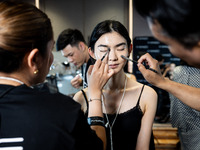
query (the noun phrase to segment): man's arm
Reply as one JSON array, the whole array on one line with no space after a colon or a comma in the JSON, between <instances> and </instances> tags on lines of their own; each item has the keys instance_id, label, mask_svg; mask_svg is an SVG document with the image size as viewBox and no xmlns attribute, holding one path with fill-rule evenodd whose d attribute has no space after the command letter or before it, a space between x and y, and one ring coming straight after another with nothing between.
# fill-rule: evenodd
<instances>
[{"instance_id":1,"label":"man's arm","mask_svg":"<svg viewBox=\"0 0 200 150\"><path fill-rule=\"evenodd\" d=\"M166 91L170 93L176 97L184 103L189 106L196 110L200 111L200 89L183 84L172 81L170 79L164 78L160 72L158 61L154 59L148 53L144 55L138 60L138 68L143 75L146 80L153 85ZM144 62L148 62L149 67L158 71L158 73L155 73L150 70L145 68L143 64L142 63Z\"/></svg>"},{"instance_id":2,"label":"man's arm","mask_svg":"<svg viewBox=\"0 0 200 150\"><path fill-rule=\"evenodd\" d=\"M167 91L176 97L184 103L192 108L197 110L200 111L200 88L197 88L183 84L177 82L171 81L172 80L166 78L164 83L158 84L158 87L162 89Z\"/></svg>"}]
</instances>

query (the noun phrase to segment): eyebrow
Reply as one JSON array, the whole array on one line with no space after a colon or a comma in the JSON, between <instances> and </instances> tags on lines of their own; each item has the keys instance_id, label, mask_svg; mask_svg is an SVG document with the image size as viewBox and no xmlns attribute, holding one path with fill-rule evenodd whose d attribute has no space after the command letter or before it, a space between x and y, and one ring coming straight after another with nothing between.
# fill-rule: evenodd
<instances>
[{"instance_id":1,"label":"eyebrow","mask_svg":"<svg viewBox=\"0 0 200 150\"><path fill-rule=\"evenodd\" d=\"M96 47L109 47L106 45L101 44Z\"/></svg>"},{"instance_id":2,"label":"eyebrow","mask_svg":"<svg viewBox=\"0 0 200 150\"><path fill-rule=\"evenodd\" d=\"M126 45L126 43L122 42L124 43L120 43L115 46L116 47L118 47L122 45Z\"/></svg>"}]
</instances>

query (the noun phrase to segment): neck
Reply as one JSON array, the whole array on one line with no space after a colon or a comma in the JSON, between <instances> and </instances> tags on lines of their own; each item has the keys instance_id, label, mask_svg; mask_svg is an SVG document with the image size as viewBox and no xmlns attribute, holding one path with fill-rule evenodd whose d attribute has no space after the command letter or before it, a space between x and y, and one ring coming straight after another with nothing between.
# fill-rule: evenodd
<instances>
[{"instance_id":1,"label":"neck","mask_svg":"<svg viewBox=\"0 0 200 150\"><path fill-rule=\"evenodd\" d=\"M119 72L118 74L116 74L111 78L109 80L105 86L104 85L104 90L107 91L120 91L124 89L124 84L126 76L124 72L125 71L123 71Z\"/></svg>"},{"instance_id":2,"label":"neck","mask_svg":"<svg viewBox=\"0 0 200 150\"><path fill-rule=\"evenodd\" d=\"M2 74L1 72L0 77L0 84L5 84L12 85L16 86L24 84L23 80L18 77L19 76L10 75Z\"/></svg>"}]
</instances>

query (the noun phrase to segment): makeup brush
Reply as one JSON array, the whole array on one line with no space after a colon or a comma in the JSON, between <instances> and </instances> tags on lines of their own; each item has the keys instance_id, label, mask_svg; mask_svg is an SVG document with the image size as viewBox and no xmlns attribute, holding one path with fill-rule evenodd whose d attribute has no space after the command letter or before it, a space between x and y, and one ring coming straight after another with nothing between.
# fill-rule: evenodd
<instances>
[{"instance_id":1,"label":"makeup brush","mask_svg":"<svg viewBox=\"0 0 200 150\"><path fill-rule=\"evenodd\" d=\"M94 60L94 58L90 56L91 62L92 62L91 65L95 64L96 60L95 58ZM110 51L108 50L103 56L101 59L102 62L103 60L108 53Z\"/></svg>"},{"instance_id":2,"label":"makeup brush","mask_svg":"<svg viewBox=\"0 0 200 150\"><path fill-rule=\"evenodd\" d=\"M122 58L135 63L139 63L138 62L129 58L124 56L125 55L121 55Z\"/></svg>"},{"instance_id":3,"label":"makeup brush","mask_svg":"<svg viewBox=\"0 0 200 150\"><path fill-rule=\"evenodd\" d=\"M102 62L103 60L108 53L110 51L108 50L103 56L101 59Z\"/></svg>"},{"instance_id":4,"label":"makeup brush","mask_svg":"<svg viewBox=\"0 0 200 150\"><path fill-rule=\"evenodd\" d=\"M133 60L129 58L124 56L125 55L121 55L122 58L135 63L139 63L135 60ZM150 70L156 73L159 73L157 71L151 68L147 68L145 64L144 65L145 67Z\"/></svg>"}]
</instances>

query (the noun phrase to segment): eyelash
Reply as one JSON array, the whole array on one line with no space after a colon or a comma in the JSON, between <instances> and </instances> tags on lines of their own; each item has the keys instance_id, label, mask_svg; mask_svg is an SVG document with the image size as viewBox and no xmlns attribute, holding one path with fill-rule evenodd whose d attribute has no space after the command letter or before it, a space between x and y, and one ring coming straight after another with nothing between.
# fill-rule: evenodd
<instances>
[{"instance_id":1,"label":"eyelash","mask_svg":"<svg viewBox=\"0 0 200 150\"><path fill-rule=\"evenodd\" d=\"M118 51L122 51L126 48L121 48L123 49L117 49Z\"/></svg>"},{"instance_id":2,"label":"eyelash","mask_svg":"<svg viewBox=\"0 0 200 150\"><path fill-rule=\"evenodd\" d=\"M120 50L119 48L115 50L120 51L122 51L126 48L121 48ZM100 50L100 52L105 52L109 50L109 49L105 50Z\"/></svg>"}]
</instances>

